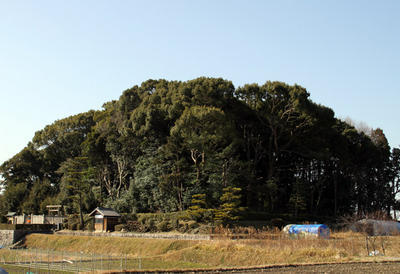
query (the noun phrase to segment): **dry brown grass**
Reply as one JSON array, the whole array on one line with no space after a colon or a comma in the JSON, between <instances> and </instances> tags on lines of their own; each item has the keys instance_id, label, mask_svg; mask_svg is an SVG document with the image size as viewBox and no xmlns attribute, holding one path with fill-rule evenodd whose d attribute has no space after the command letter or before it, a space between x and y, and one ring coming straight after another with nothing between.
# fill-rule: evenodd
<instances>
[{"instance_id":1,"label":"dry brown grass","mask_svg":"<svg viewBox=\"0 0 400 274\"><path fill-rule=\"evenodd\" d=\"M89 253L115 255L143 256L155 256L160 255L172 250L177 250L196 245L198 241L181 241L165 239L155 239L108 237L75 236L54 235L32 234L27 236L23 246L30 248L48 249L64 251Z\"/></svg>"},{"instance_id":2,"label":"dry brown grass","mask_svg":"<svg viewBox=\"0 0 400 274\"><path fill-rule=\"evenodd\" d=\"M214 267L229 267L280 264L314 263L325 262L343 262L369 260L365 246L365 239L364 235L352 232L340 232L331 234L331 239L327 240L313 238L305 239L290 239L279 233L269 231L274 235L269 238L267 232L262 232L264 237L260 239L244 239L238 240L224 239L208 241L171 240L104 237L63 236L31 234L27 237L25 245L30 248L52 248L56 250L75 251L82 251L88 253L98 253L118 255L127 255L133 257L159 257L166 261L178 261L198 263ZM400 236L390 236L377 239L377 244L382 238L385 242L386 256L378 257L373 257L373 260L400 257Z\"/></svg>"}]
</instances>

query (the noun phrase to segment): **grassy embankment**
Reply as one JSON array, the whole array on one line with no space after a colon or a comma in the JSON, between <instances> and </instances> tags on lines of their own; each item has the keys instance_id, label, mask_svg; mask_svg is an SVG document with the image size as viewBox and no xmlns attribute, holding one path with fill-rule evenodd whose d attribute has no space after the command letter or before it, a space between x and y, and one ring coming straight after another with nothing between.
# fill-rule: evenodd
<instances>
[{"instance_id":1,"label":"grassy embankment","mask_svg":"<svg viewBox=\"0 0 400 274\"><path fill-rule=\"evenodd\" d=\"M376 240L376 249L382 250L380 244L383 239L386 256L369 258L365 246L365 236L356 233L346 232L344 233L334 233L330 240L312 239L289 239L276 234L269 239L251 240L233 240L197 241L181 240L104 237L64 236L32 234L26 238L25 247L30 248L49 249L61 251L75 251L79 252L125 256L132 258L151 258L158 261L170 262L193 263L193 267L233 267L278 264L293 264L327 262L341 262L384 259L396 257L400 257L400 236L383 237ZM157 268L157 264L152 267Z\"/></svg>"}]
</instances>

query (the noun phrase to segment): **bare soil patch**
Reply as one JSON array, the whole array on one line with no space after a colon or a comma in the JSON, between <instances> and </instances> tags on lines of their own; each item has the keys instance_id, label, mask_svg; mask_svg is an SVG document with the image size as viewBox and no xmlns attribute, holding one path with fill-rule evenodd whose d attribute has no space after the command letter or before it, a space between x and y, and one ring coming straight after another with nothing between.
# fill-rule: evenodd
<instances>
[{"instance_id":1,"label":"bare soil patch","mask_svg":"<svg viewBox=\"0 0 400 274\"><path fill-rule=\"evenodd\" d=\"M294 265L290 266L274 267L263 269L252 270L236 272L234 273L400 273L400 260L395 262L368 262L346 263L332 264L310 265Z\"/></svg>"}]
</instances>

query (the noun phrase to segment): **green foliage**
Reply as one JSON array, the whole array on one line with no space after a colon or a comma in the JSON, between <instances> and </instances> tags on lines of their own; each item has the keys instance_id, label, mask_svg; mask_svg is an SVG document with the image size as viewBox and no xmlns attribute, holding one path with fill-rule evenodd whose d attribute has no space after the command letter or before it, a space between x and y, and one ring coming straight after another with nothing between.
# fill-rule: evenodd
<instances>
[{"instance_id":1,"label":"green foliage","mask_svg":"<svg viewBox=\"0 0 400 274\"><path fill-rule=\"evenodd\" d=\"M93 171L88 167L87 158L83 157L75 157L64 162L58 171L58 173L62 174L61 183L61 195L64 204L69 202L73 207L73 212L79 214L80 218L80 229L84 229L84 221L83 216L85 211L92 207L93 195L91 191L91 187L90 182L93 175L92 174Z\"/></svg>"},{"instance_id":2,"label":"green foliage","mask_svg":"<svg viewBox=\"0 0 400 274\"><path fill-rule=\"evenodd\" d=\"M306 207L306 196L307 190L303 184L297 179L293 188L293 191L290 197L289 202L290 206L292 209L295 217L297 217L299 212L305 211Z\"/></svg>"},{"instance_id":3,"label":"green foliage","mask_svg":"<svg viewBox=\"0 0 400 274\"><path fill-rule=\"evenodd\" d=\"M19 211L21 212L23 210L18 210L18 206L25 198L28 193L26 183L18 183L20 184L12 185L7 185L5 193L3 197L8 211Z\"/></svg>"},{"instance_id":4,"label":"green foliage","mask_svg":"<svg viewBox=\"0 0 400 274\"><path fill-rule=\"evenodd\" d=\"M122 219L123 227L125 231L138 232L165 232L173 230L178 230L181 226L180 222L182 222L187 218L186 212L173 212L169 213L152 213L128 214L123 214Z\"/></svg>"},{"instance_id":5,"label":"green foliage","mask_svg":"<svg viewBox=\"0 0 400 274\"><path fill-rule=\"evenodd\" d=\"M162 221L156 224L157 231L166 232L171 230L171 227L169 222L165 220L163 221Z\"/></svg>"},{"instance_id":6,"label":"green foliage","mask_svg":"<svg viewBox=\"0 0 400 274\"><path fill-rule=\"evenodd\" d=\"M192 204L187 211L189 218L198 222L203 221L206 216L207 209L206 208L206 195L204 194L194 194L196 195L192 195Z\"/></svg>"},{"instance_id":7,"label":"green foliage","mask_svg":"<svg viewBox=\"0 0 400 274\"><path fill-rule=\"evenodd\" d=\"M118 232L125 230L125 226L127 225L124 224L117 224L119 225L115 225L114 230Z\"/></svg>"},{"instance_id":8,"label":"green foliage","mask_svg":"<svg viewBox=\"0 0 400 274\"><path fill-rule=\"evenodd\" d=\"M245 211L245 207L240 207L241 201L241 194L240 196L241 189L233 187L227 187L223 189L223 194L220 199L221 203L220 207L216 210L215 215L215 220L224 224L228 224L236 222L241 218L241 214Z\"/></svg>"},{"instance_id":9,"label":"green foliage","mask_svg":"<svg viewBox=\"0 0 400 274\"><path fill-rule=\"evenodd\" d=\"M93 231L94 229L94 218L85 214L83 217L83 223L81 223L80 215L78 214L71 214L67 216L67 217L64 221L64 227L70 230L84 230Z\"/></svg>"},{"instance_id":10,"label":"green foliage","mask_svg":"<svg viewBox=\"0 0 400 274\"><path fill-rule=\"evenodd\" d=\"M225 222L236 221L237 213L230 215L239 205L219 199L242 200L242 205L254 211L265 211L272 216L289 212L293 215L334 216L355 213L362 215L380 210L391 211L399 206L396 196L400 191L399 150L390 148L382 129L358 130L350 123L337 119L330 108L312 102L306 89L301 86L269 81L264 84L251 84L235 88L231 82L220 78L201 77L190 81L149 80L124 91L119 99L105 103L101 111L90 111L58 120L35 133L31 142L20 152L0 166L0 177L4 191L0 198L0 213L5 214L9 211L32 213L43 213L46 205L53 203L64 204L68 213L75 213L81 216L80 227L84 215L97 206L108 206L127 213L189 211L192 218L201 221L214 217L212 211L205 208L215 209L216 218ZM157 225L164 220L156 219L141 224L144 230L157 229ZM223 189L229 186L241 188L242 198L234 199L235 191L229 195ZM180 220L168 221L168 228L185 229ZM203 193L207 198L207 207L198 198L193 204L192 195Z\"/></svg>"},{"instance_id":11,"label":"green foliage","mask_svg":"<svg viewBox=\"0 0 400 274\"><path fill-rule=\"evenodd\" d=\"M46 205L53 204L59 204L56 202L48 202L56 200L55 195L57 194L56 190L48 179L43 180L45 181L38 181L34 183L28 197L26 198L21 206L22 210L26 213L43 214L47 212Z\"/></svg>"},{"instance_id":12,"label":"green foliage","mask_svg":"<svg viewBox=\"0 0 400 274\"><path fill-rule=\"evenodd\" d=\"M178 194L179 190L172 182L166 180L167 174L165 174L164 166L153 156L157 154L156 148L147 148L144 155L138 158L135 167L134 179L131 183L129 191L131 196L131 207L133 212L137 212L176 211L179 207L179 198Z\"/></svg>"}]
</instances>

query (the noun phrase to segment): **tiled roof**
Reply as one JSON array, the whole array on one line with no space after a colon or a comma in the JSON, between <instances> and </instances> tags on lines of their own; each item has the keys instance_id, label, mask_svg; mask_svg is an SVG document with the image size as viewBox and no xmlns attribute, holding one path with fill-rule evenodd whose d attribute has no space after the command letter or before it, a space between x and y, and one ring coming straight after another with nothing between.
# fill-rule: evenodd
<instances>
[{"instance_id":1,"label":"tiled roof","mask_svg":"<svg viewBox=\"0 0 400 274\"><path fill-rule=\"evenodd\" d=\"M108 208L98 207L92 211L89 215L90 216L96 215L95 214L96 212L100 213L102 216L107 217L120 217L121 215L117 212L111 208Z\"/></svg>"}]
</instances>

